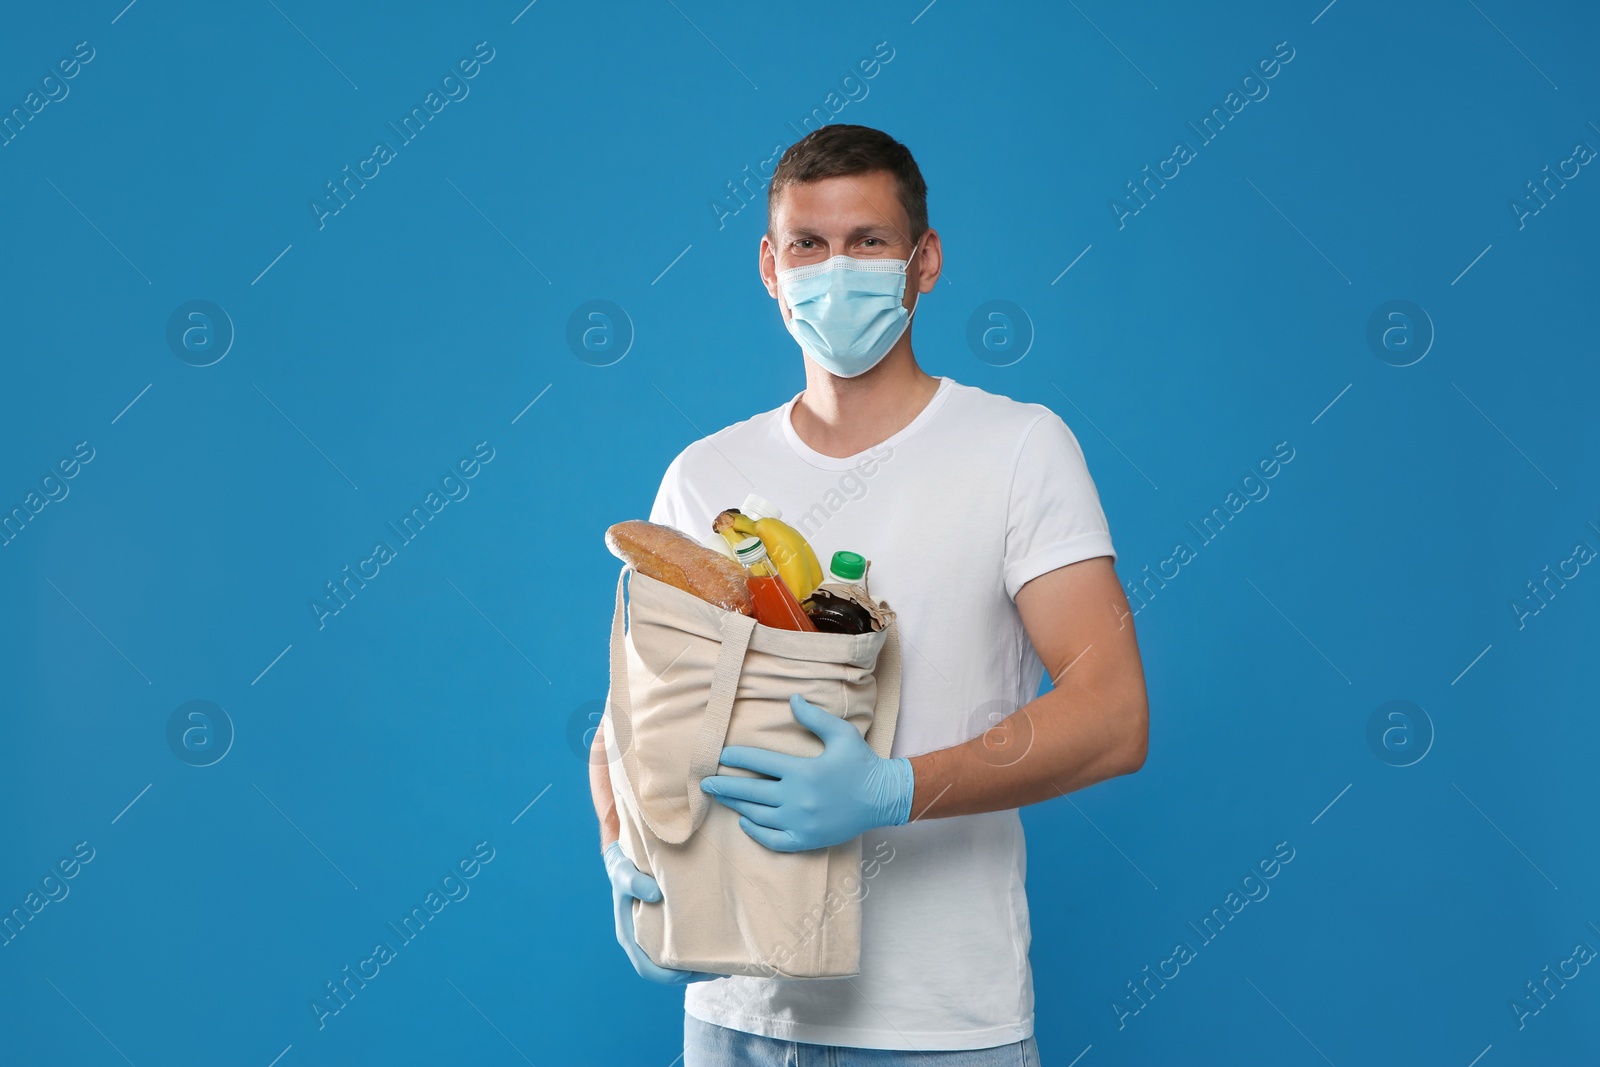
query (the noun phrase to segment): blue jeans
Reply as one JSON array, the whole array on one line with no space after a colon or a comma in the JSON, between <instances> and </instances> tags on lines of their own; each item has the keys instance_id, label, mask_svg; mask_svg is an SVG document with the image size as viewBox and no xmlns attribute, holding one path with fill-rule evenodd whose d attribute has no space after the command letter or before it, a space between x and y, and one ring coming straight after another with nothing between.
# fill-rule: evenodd
<instances>
[{"instance_id":1,"label":"blue jeans","mask_svg":"<svg viewBox=\"0 0 1600 1067\"><path fill-rule=\"evenodd\" d=\"M899 1067L903 1065L924 1065L928 1067L1039 1067L1039 1056L1034 1037L999 1046L971 1050L905 1051L829 1046L765 1037L711 1024L685 1013L683 1067Z\"/></svg>"}]
</instances>

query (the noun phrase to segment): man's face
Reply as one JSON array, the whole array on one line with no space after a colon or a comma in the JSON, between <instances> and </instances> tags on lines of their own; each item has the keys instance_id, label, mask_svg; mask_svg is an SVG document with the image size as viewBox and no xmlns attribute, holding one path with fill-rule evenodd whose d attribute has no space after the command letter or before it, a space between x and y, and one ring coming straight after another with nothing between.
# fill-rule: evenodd
<instances>
[{"instance_id":1,"label":"man's face","mask_svg":"<svg viewBox=\"0 0 1600 1067\"><path fill-rule=\"evenodd\" d=\"M911 259L903 305L909 309L921 287L918 283L930 244L936 240L931 230L923 236L923 248L914 259L909 219L900 203L896 179L890 171L875 171L787 186L780 196L771 221L770 234L761 240L760 270L769 293L779 300L786 322L792 315L775 280L778 271L821 262L840 254L856 258Z\"/></svg>"}]
</instances>

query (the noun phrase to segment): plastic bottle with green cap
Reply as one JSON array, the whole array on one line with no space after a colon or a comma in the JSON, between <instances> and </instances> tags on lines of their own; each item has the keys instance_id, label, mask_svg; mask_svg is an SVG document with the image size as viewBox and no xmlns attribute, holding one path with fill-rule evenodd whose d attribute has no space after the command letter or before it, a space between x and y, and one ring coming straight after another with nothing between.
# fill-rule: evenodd
<instances>
[{"instance_id":1,"label":"plastic bottle with green cap","mask_svg":"<svg viewBox=\"0 0 1600 1067\"><path fill-rule=\"evenodd\" d=\"M866 562L864 557L854 552L842 550L833 554L829 568L831 580L840 584L859 584L865 574Z\"/></svg>"}]
</instances>

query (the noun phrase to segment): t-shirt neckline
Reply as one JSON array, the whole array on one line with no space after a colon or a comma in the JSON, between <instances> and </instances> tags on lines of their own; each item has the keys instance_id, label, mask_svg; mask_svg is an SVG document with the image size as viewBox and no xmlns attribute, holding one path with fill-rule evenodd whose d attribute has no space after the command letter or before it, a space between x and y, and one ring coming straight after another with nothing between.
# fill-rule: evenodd
<instances>
[{"instance_id":1,"label":"t-shirt neckline","mask_svg":"<svg viewBox=\"0 0 1600 1067\"><path fill-rule=\"evenodd\" d=\"M898 445L918 431L932 419L956 383L947 376L938 376L939 384L935 393L911 422L883 441L851 456L843 457L828 456L814 450L802 440L792 425L792 409L803 394L803 390L779 409L778 416L782 432L789 445L799 457L814 467L831 470L847 470L860 465L874 450Z\"/></svg>"}]
</instances>

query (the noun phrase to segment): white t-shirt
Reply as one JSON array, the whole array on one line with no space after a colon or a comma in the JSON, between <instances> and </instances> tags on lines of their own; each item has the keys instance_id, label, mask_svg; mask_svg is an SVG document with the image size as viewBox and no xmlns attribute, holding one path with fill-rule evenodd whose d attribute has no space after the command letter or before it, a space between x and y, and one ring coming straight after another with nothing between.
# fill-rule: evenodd
<instances>
[{"instance_id":1,"label":"white t-shirt","mask_svg":"<svg viewBox=\"0 0 1600 1067\"><path fill-rule=\"evenodd\" d=\"M649 518L703 540L715 515L755 492L774 504L812 545L826 569L834 550L849 549L870 559L869 590L896 611L902 639L902 696L892 755L909 756L954 746L982 733L1038 694L1043 670L1013 600L1023 583L1050 570L1091 557L1115 555L1106 520L1076 437L1045 405L1019 402L941 377L936 394L910 424L877 446L847 459L821 455L798 438L789 416L795 400L690 444L668 467ZM863 836L864 876L861 973L845 979L791 980L735 976L686 986L687 1014L736 1030L809 1043L901 1050L976 1049L1019 1041L1034 1033L1024 834L1017 809L964 816L920 819Z\"/></svg>"}]
</instances>

